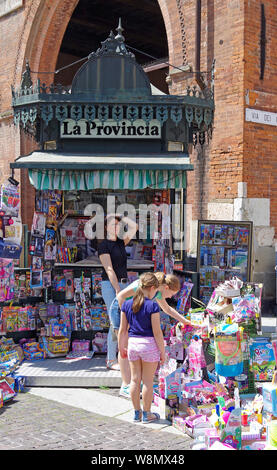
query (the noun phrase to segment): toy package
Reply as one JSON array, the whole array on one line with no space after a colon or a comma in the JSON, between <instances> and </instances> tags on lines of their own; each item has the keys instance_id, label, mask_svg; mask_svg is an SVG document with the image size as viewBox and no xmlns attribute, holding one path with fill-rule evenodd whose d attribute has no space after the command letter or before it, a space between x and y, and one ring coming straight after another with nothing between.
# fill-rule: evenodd
<instances>
[{"instance_id":1,"label":"toy package","mask_svg":"<svg viewBox=\"0 0 277 470\"><path fill-rule=\"evenodd\" d=\"M255 380L260 381L271 381L272 379L276 364L274 356L274 352L273 347L270 340L266 338L260 337L258 338L252 339L249 347L250 353L250 358L251 368L254 374Z\"/></svg>"},{"instance_id":2,"label":"toy package","mask_svg":"<svg viewBox=\"0 0 277 470\"><path fill-rule=\"evenodd\" d=\"M234 322L244 322L251 319L251 318L255 317L255 308L256 304L255 300L255 296L254 294L250 294L243 297L236 297L232 299L233 311L231 314L231 317Z\"/></svg>"},{"instance_id":3,"label":"toy package","mask_svg":"<svg viewBox=\"0 0 277 470\"><path fill-rule=\"evenodd\" d=\"M229 416L229 418L225 427L222 431L221 433L220 440L222 443L227 444L231 446L235 449L237 450L241 449L241 410L240 408L237 408L233 409Z\"/></svg>"},{"instance_id":4,"label":"toy package","mask_svg":"<svg viewBox=\"0 0 277 470\"><path fill-rule=\"evenodd\" d=\"M20 307L18 310L17 323L17 327L18 331L23 331L28 330L28 307Z\"/></svg>"},{"instance_id":5,"label":"toy package","mask_svg":"<svg viewBox=\"0 0 277 470\"><path fill-rule=\"evenodd\" d=\"M31 289L39 289L43 288L43 273L41 269L39 270L35 270L31 269L30 274L30 285Z\"/></svg>"},{"instance_id":6,"label":"toy package","mask_svg":"<svg viewBox=\"0 0 277 470\"><path fill-rule=\"evenodd\" d=\"M95 335L94 339L92 341L92 348L95 353L106 353L107 351L107 333L103 333L97 332Z\"/></svg>"},{"instance_id":7,"label":"toy package","mask_svg":"<svg viewBox=\"0 0 277 470\"><path fill-rule=\"evenodd\" d=\"M37 237L39 237L43 238L45 235L46 221L46 217L44 213L34 212L32 226L31 230L31 234Z\"/></svg>"},{"instance_id":8,"label":"toy package","mask_svg":"<svg viewBox=\"0 0 277 470\"><path fill-rule=\"evenodd\" d=\"M182 285L181 289L178 294L178 299L177 306L176 308L179 313L184 314L186 313L190 305L189 302L189 298L194 284L184 281Z\"/></svg>"},{"instance_id":9,"label":"toy package","mask_svg":"<svg viewBox=\"0 0 277 470\"><path fill-rule=\"evenodd\" d=\"M16 331L18 330L17 326L18 322L18 309L17 307L11 308L7 307L6 309L5 307L5 331L8 332Z\"/></svg>"},{"instance_id":10,"label":"toy package","mask_svg":"<svg viewBox=\"0 0 277 470\"><path fill-rule=\"evenodd\" d=\"M233 324L229 325L223 325L217 328L215 338L215 369L218 374L224 377L232 377L237 376L243 373L243 361L242 346L243 334L241 329L239 329L237 324Z\"/></svg>"},{"instance_id":11,"label":"toy package","mask_svg":"<svg viewBox=\"0 0 277 470\"><path fill-rule=\"evenodd\" d=\"M90 349L90 341L88 340L74 340L72 343L72 352L88 352Z\"/></svg>"},{"instance_id":12,"label":"toy package","mask_svg":"<svg viewBox=\"0 0 277 470\"><path fill-rule=\"evenodd\" d=\"M193 337L188 348L187 349L187 354L189 367L187 372L190 377L197 380L197 379L201 379L202 375L202 369L206 367L206 363L204 355L203 348L202 340L200 339L195 339Z\"/></svg>"},{"instance_id":13,"label":"toy package","mask_svg":"<svg viewBox=\"0 0 277 470\"><path fill-rule=\"evenodd\" d=\"M167 346L166 347L168 351L169 357L173 358L179 361L183 361L184 359L184 346L182 341L180 341L175 337L171 337L169 341L169 345Z\"/></svg>"},{"instance_id":14,"label":"toy package","mask_svg":"<svg viewBox=\"0 0 277 470\"><path fill-rule=\"evenodd\" d=\"M16 395L16 391L15 393L14 389L10 383L9 383L7 378L0 380L0 389L2 390L2 394L3 402L5 402L15 397Z\"/></svg>"},{"instance_id":15,"label":"toy package","mask_svg":"<svg viewBox=\"0 0 277 470\"><path fill-rule=\"evenodd\" d=\"M69 339L65 337L49 337L47 340L47 347L49 352L55 355L65 355L68 353L69 349Z\"/></svg>"},{"instance_id":16,"label":"toy package","mask_svg":"<svg viewBox=\"0 0 277 470\"><path fill-rule=\"evenodd\" d=\"M24 358L29 361L40 360L45 359L45 352L40 346L38 342L31 342L29 343L25 343L23 347L24 354Z\"/></svg>"},{"instance_id":17,"label":"toy package","mask_svg":"<svg viewBox=\"0 0 277 470\"><path fill-rule=\"evenodd\" d=\"M0 302L5 302L5 301L13 299L14 295L15 278L14 277L14 262L9 259L1 259L0 257Z\"/></svg>"},{"instance_id":18,"label":"toy package","mask_svg":"<svg viewBox=\"0 0 277 470\"><path fill-rule=\"evenodd\" d=\"M0 210L4 212L6 215L15 216L17 217L19 215L20 195L18 186L12 184L8 182L4 182L1 187L0 204Z\"/></svg>"},{"instance_id":19,"label":"toy package","mask_svg":"<svg viewBox=\"0 0 277 470\"><path fill-rule=\"evenodd\" d=\"M58 320L57 318L53 318L49 320L49 335L52 337L64 337L68 336L68 331L66 323L63 322Z\"/></svg>"},{"instance_id":20,"label":"toy package","mask_svg":"<svg viewBox=\"0 0 277 470\"><path fill-rule=\"evenodd\" d=\"M84 277L83 273L80 278L74 278L74 284L75 290L74 297L76 309L75 312L76 316L79 320L77 321L81 328L87 331L93 329L91 313L92 309L91 300L91 278Z\"/></svg>"},{"instance_id":21,"label":"toy package","mask_svg":"<svg viewBox=\"0 0 277 470\"><path fill-rule=\"evenodd\" d=\"M64 274L57 274L54 276L53 287L57 292L66 292L66 279Z\"/></svg>"},{"instance_id":22,"label":"toy package","mask_svg":"<svg viewBox=\"0 0 277 470\"><path fill-rule=\"evenodd\" d=\"M102 298L102 293L101 286L102 276L97 274L92 274L92 278L91 276L92 282L92 294L94 299L98 299Z\"/></svg>"},{"instance_id":23,"label":"toy package","mask_svg":"<svg viewBox=\"0 0 277 470\"><path fill-rule=\"evenodd\" d=\"M73 270L66 270L64 271L65 281L65 285L66 283L65 290L65 299L68 300L72 300L74 297L74 274Z\"/></svg>"},{"instance_id":24,"label":"toy package","mask_svg":"<svg viewBox=\"0 0 277 470\"><path fill-rule=\"evenodd\" d=\"M5 216L2 218L4 226L2 229L4 228L4 233L3 233L5 241L15 243L13 244L19 245L21 244L22 232L22 222L20 217L7 217ZM0 236L1 234L1 229L0 231Z\"/></svg>"}]
</instances>

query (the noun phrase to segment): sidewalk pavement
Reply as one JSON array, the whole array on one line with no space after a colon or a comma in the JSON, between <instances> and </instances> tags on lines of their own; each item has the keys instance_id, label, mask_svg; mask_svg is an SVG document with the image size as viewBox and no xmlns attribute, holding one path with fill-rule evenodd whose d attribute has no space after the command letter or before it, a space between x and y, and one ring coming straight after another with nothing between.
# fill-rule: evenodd
<instances>
[{"instance_id":1,"label":"sidewalk pavement","mask_svg":"<svg viewBox=\"0 0 277 470\"><path fill-rule=\"evenodd\" d=\"M61 388L42 388L34 387L29 389L29 393L49 400L53 400L66 405L82 409L91 413L95 413L99 415L120 420L125 422L132 423L133 417L133 408L131 400L119 396L119 389L107 389ZM184 434L172 427L171 423L167 420L160 419L158 422L144 424L139 422L139 426L143 426L157 431L168 432L180 435ZM152 412L158 412L158 409L152 404Z\"/></svg>"},{"instance_id":2,"label":"sidewalk pavement","mask_svg":"<svg viewBox=\"0 0 277 470\"><path fill-rule=\"evenodd\" d=\"M132 406L130 400L118 397L118 389L101 390L89 389L31 388L25 393L20 393L12 400L6 403L0 410L0 450L84 450L95 451L91 455L100 455L98 451L153 451L183 451L190 450L192 439L171 427L168 422L162 421L156 423L146 424L132 422Z\"/></svg>"}]
</instances>

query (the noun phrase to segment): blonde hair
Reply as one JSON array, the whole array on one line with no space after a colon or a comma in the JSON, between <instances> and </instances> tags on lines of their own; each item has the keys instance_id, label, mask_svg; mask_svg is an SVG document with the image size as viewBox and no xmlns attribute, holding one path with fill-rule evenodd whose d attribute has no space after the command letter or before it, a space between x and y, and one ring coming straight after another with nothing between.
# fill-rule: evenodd
<instances>
[{"instance_id":1,"label":"blonde hair","mask_svg":"<svg viewBox=\"0 0 277 470\"><path fill-rule=\"evenodd\" d=\"M140 276L140 279L139 286L137 289L133 298L133 304L132 308L134 313L137 313L141 308L144 302L144 296L143 289L148 289L152 287L154 287L158 288L159 286L159 282L154 273L145 273Z\"/></svg>"},{"instance_id":2,"label":"blonde hair","mask_svg":"<svg viewBox=\"0 0 277 470\"><path fill-rule=\"evenodd\" d=\"M155 276L158 280L160 286L162 285L166 285L173 291L179 291L181 286L180 281L178 277L172 274L166 274L162 272L158 272L154 274L156 275Z\"/></svg>"}]
</instances>

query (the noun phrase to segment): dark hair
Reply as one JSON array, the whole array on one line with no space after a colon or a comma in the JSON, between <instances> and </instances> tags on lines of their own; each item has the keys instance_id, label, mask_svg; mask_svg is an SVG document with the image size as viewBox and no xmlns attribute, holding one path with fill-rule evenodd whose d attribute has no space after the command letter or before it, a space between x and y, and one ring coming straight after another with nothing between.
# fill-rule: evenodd
<instances>
[{"instance_id":1,"label":"dark hair","mask_svg":"<svg viewBox=\"0 0 277 470\"><path fill-rule=\"evenodd\" d=\"M97 242L97 247L99 247L99 246L103 241L107 239L107 226L109 222L110 219L114 219L118 221L119 222L121 221L122 217L118 215L110 215L108 214L104 219L104 239L100 239L96 238Z\"/></svg>"}]
</instances>

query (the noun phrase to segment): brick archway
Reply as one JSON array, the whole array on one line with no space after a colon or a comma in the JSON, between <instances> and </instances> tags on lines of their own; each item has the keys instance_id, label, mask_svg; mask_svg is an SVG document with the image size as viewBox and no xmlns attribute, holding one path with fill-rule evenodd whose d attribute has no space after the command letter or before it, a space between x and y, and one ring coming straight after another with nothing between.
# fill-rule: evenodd
<instances>
[{"instance_id":1,"label":"brick archway","mask_svg":"<svg viewBox=\"0 0 277 470\"><path fill-rule=\"evenodd\" d=\"M26 5L26 13L21 40L18 48L13 81L14 85L19 83L21 78L21 74L25 64L25 60L28 59L33 71L54 71L60 47L64 34L73 12L79 1L80 0L35 0ZM164 20L167 37L169 53L169 61L178 65L184 65L186 58L186 50L183 13L180 0L157 0ZM38 74L38 78L45 82L53 81L53 74Z\"/></svg>"},{"instance_id":2,"label":"brick archway","mask_svg":"<svg viewBox=\"0 0 277 470\"><path fill-rule=\"evenodd\" d=\"M24 68L25 60L28 58L32 71L54 71L62 39L67 26L73 12L79 0L47 0L44 2L40 0L36 2L37 6L36 10L29 20L29 28L26 26L28 37L25 49L23 53L22 68ZM37 77L31 77L34 79L39 78L45 83L53 81L53 74L38 74Z\"/></svg>"}]
</instances>

